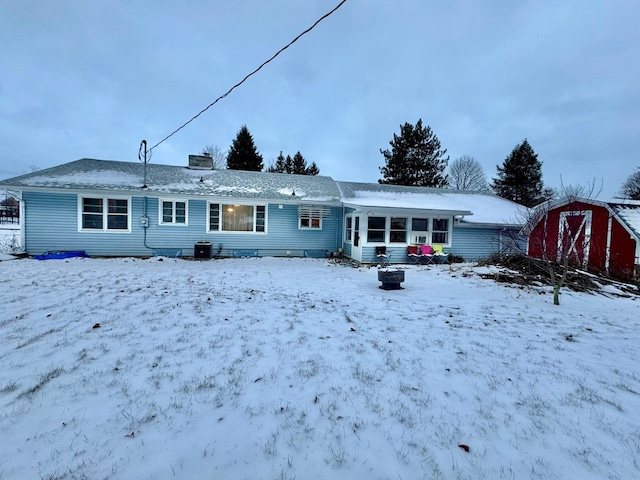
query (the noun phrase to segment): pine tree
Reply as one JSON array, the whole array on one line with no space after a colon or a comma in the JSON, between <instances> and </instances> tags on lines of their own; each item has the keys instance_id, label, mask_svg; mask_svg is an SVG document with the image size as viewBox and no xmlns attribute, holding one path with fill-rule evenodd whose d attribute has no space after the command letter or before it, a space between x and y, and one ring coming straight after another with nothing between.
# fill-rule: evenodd
<instances>
[{"instance_id":1,"label":"pine tree","mask_svg":"<svg viewBox=\"0 0 640 480\"><path fill-rule=\"evenodd\" d=\"M289 155L285 158L281 150L279 157L278 155L275 163L266 170L271 173L281 173L305 175L319 175L319 170L314 161L310 166L307 166L307 162L299 151L295 154L293 158Z\"/></svg>"},{"instance_id":2,"label":"pine tree","mask_svg":"<svg viewBox=\"0 0 640 480\"><path fill-rule=\"evenodd\" d=\"M393 134L393 140L389 142L392 150L379 150L385 158L386 165L379 168L384 178L377 181L386 184L436 187L445 187L447 183L447 177L444 173L448 163L449 157L445 156L447 149L442 150L440 142L429 126L423 128L421 119L419 119L415 126L406 123L400 127L400 135Z\"/></svg>"},{"instance_id":3,"label":"pine tree","mask_svg":"<svg viewBox=\"0 0 640 480\"><path fill-rule=\"evenodd\" d=\"M315 162L312 162L310 166L306 169L306 175L319 175L320 171Z\"/></svg>"},{"instance_id":4,"label":"pine tree","mask_svg":"<svg viewBox=\"0 0 640 480\"><path fill-rule=\"evenodd\" d=\"M270 173L291 173L287 171L287 160L284 156L282 151L281 151L275 162L272 166L268 167L266 171ZM290 160L290 157L287 158Z\"/></svg>"},{"instance_id":5,"label":"pine tree","mask_svg":"<svg viewBox=\"0 0 640 480\"><path fill-rule=\"evenodd\" d=\"M498 176L494 178L491 187L497 195L528 207L534 206L544 200L541 163L526 138L522 143L516 146L504 161L502 166L497 166Z\"/></svg>"},{"instance_id":6,"label":"pine tree","mask_svg":"<svg viewBox=\"0 0 640 480\"><path fill-rule=\"evenodd\" d=\"M234 140L227 156L227 169L254 171L262 171L263 167L263 159L257 150L252 135L244 124Z\"/></svg>"},{"instance_id":7,"label":"pine tree","mask_svg":"<svg viewBox=\"0 0 640 480\"><path fill-rule=\"evenodd\" d=\"M306 161L299 151L293 156L292 168L292 172L290 173L302 175L306 174L307 166Z\"/></svg>"}]
</instances>

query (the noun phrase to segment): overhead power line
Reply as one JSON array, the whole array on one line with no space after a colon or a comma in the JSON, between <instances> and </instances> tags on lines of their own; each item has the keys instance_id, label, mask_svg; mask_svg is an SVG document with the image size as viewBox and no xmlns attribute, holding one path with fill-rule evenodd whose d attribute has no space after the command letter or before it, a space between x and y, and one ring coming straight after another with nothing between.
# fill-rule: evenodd
<instances>
[{"instance_id":1,"label":"overhead power line","mask_svg":"<svg viewBox=\"0 0 640 480\"><path fill-rule=\"evenodd\" d=\"M190 119L147 150L150 152L155 148L174 135L192 122L221 100L228 96L232 91L244 83L249 78L255 74L303 36L315 28L319 23L339 9L348 0L341 0L339 4L330 11L321 17L308 28L298 35L286 45L279 50L267 60L263 62L260 66L247 75L239 82L230 88L227 92L220 96Z\"/></svg>"}]
</instances>

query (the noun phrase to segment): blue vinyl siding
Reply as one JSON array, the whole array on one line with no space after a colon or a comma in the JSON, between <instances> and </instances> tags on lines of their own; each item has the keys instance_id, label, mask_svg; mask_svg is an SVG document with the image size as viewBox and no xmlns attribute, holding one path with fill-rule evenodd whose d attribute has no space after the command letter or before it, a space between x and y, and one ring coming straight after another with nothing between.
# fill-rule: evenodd
<instances>
[{"instance_id":1,"label":"blue vinyl siding","mask_svg":"<svg viewBox=\"0 0 640 480\"><path fill-rule=\"evenodd\" d=\"M326 250L330 252L337 252L340 238L341 208L333 206L330 210L330 218L324 218L322 222L322 230L298 229L298 206L293 204L285 204L280 209L278 204L268 204L267 217L267 234L254 234L223 232L211 232L206 234L206 240L216 245L223 244L222 256L232 256L232 250L258 250L260 256L303 256L305 250ZM205 209L207 202L203 202Z\"/></svg>"},{"instance_id":2,"label":"blue vinyl siding","mask_svg":"<svg viewBox=\"0 0 640 480\"><path fill-rule=\"evenodd\" d=\"M386 254L389 256L387 260L391 263L408 263L407 246L391 247L387 243L386 248ZM362 255L362 263L370 263L374 264L379 262L375 252L375 246L363 246Z\"/></svg>"},{"instance_id":3,"label":"blue vinyl siding","mask_svg":"<svg viewBox=\"0 0 640 480\"><path fill-rule=\"evenodd\" d=\"M91 256L150 256L154 249L181 249L184 256L193 256L194 244L201 241L211 242L213 254L218 253L218 245L222 244L221 256L231 256L233 250L246 249L258 250L261 256L294 256L303 256L305 250L325 250L336 253L340 241L342 217L342 207L331 207L330 218L323 219L321 230L302 230L298 228L298 209L296 204L284 205L282 209L276 204L268 204L267 233L240 234L225 232L207 232L207 201L203 199L188 199L188 225L159 225L158 198L148 197L146 201L146 215L149 219L145 247L144 229L140 224L140 219L145 213L145 197L132 197L130 202L131 232L78 232L78 193L57 193L23 192L25 207L25 248L28 253L34 255L57 250L83 250Z\"/></svg>"},{"instance_id":4,"label":"blue vinyl siding","mask_svg":"<svg viewBox=\"0 0 640 480\"><path fill-rule=\"evenodd\" d=\"M466 261L476 261L486 258L495 253L508 251L513 254L514 249L509 247L517 231L498 228L469 228L454 226L452 233L452 247L445 247L444 251L453 255L460 256ZM386 244L390 263L409 263L406 246L393 247ZM378 260L375 253L375 246L363 246L362 263L377 263Z\"/></svg>"},{"instance_id":5,"label":"blue vinyl siding","mask_svg":"<svg viewBox=\"0 0 640 480\"><path fill-rule=\"evenodd\" d=\"M455 225L453 231L453 244L449 252L454 255L461 256L466 261L475 261L486 258L495 253L507 250L514 251L508 248L517 232L515 229L493 228L472 228Z\"/></svg>"}]
</instances>

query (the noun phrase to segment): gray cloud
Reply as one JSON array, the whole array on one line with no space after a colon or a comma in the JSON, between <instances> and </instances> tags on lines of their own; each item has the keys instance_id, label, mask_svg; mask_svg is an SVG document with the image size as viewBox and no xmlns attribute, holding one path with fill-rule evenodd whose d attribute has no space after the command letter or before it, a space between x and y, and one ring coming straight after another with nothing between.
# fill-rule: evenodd
<instances>
[{"instance_id":1,"label":"gray cloud","mask_svg":"<svg viewBox=\"0 0 640 480\"><path fill-rule=\"evenodd\" d=\"M604 186L601 198L608 199L640 162L634 141L640 137L640 89L638 77L640 3L624 0L594 2L534 0L520 2L455 0L448 2L351 0L226 98L155 150L152 162L180 164L208 143L227 149L241 126L246 123L267 162L279 154L300 151L324 173L340 180L377 181L383 160L381 153L403 122L422 120L433 129L453 159L467 153L480 161L489 178L515 145L527 138L542 161L545 184L580 183L602 178ZM84 157L136 160L139 142L145 137L151 146L199 111L338 3L333 0L302 2L292 0L219 2L81 2L5 2L0 8L1 75L0 80L0 176L7 177L27 171L32 164L43 168Z\"/></svg>"}]
</instances>

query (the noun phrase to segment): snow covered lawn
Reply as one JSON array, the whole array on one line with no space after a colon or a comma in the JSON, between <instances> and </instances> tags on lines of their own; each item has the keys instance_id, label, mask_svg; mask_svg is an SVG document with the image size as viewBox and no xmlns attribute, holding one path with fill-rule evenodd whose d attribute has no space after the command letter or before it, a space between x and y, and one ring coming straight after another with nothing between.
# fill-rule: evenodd
<instances>
[{"instance_id":1,"label":"snow covered lawn","mask_svg":"<svg viewBox=\"0 0 640 480\"><path fill-rule=\"evenodd\" d=\"M208 261L153 259L88 259L0 262L3 286L0 292L0 478L223 479L613 479L640 479L640 299L564 292L557 308L545 289L518 289L477 276L488 269L464 265L407 268L404 290L381 291L375 269L335 265L323 260L262 258Z\"/></svg>"}]
</instances>

